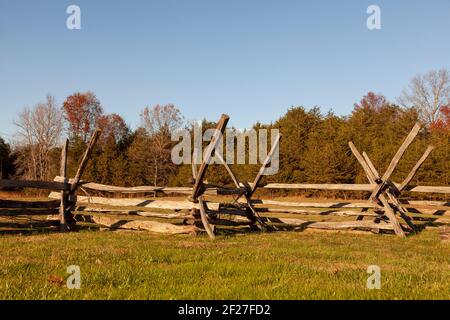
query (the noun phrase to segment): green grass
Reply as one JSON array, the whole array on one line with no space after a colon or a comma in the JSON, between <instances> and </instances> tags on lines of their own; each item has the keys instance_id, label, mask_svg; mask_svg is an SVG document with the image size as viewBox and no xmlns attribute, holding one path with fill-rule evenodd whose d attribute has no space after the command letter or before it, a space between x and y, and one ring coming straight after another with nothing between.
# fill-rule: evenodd
<instances>
[{"instance_id":1,"label":"green grass","mask_svg":"<svg viewBox=\"0 0 450 320\"><path fill-rule=\"evenodd\" d=\"M292 232L254 233L232 236L220 237L214 242L203 236L162 236L141 232L86 231L64 234L0 235L0 299L7 299L450 299L450 245L440 242L437 230L427 230L419 234L402 240L391 235L380 235L325 232ZM80 290L70 290L65 286L66 268L70 265L80 265L82 282ZM371 290L366 288L368 264L381 266L381 290Z\"/></svg>"}]
</instances>

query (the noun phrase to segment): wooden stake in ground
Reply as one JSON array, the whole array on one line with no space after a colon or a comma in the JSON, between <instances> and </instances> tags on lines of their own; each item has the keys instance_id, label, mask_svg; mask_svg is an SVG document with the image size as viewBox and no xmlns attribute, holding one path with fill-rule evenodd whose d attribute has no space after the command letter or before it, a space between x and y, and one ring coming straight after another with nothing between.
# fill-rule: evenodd
<instances>
[{"instance_id":1,"label":"wooden stake in ground","mask_svg":"<svg viewBox=\"0 0 450 320\"><path fill-rule=\"evenodd\" d=\"M209 223L207 215L206 205L203 200L203 195L198 195L197 198L200 208L200 214L202 223L205 230L210 238L214 240L215 238L214 229ZM192 172L194 181L197 181L198 177L198 174L196 164L196 158L197 150L194 149L194 151L192 159Z\"/></svg>"},{"instance_id":2,"label":"wooden stake in ground","mask_svg":"<svg viewBox=\"0 0 450 320\"><path fill-rule=\"evenodd\" d=\"M67 218L69 215L69 211L75 207L75 202L77 201L73 200L76 192L78 188L83 174L91 155L97 141L101 133L101 130L97 129L92 136L83 156L81 160L74 179L70 187L69 192L65 196L64 206L60 206L64 209L65 216L66 218L64 222L67 226ZM66 168L64 173L61 169L60 175L65 174L64 179L67 174ZM65 155L66 159L67 157L67 152L66 150ZM67 159L63 160L67 163ZM71 221L71 222L75 223L75 220ZM70 200L70 205L67 204ZM61 162L63 162L62 158Z\"/></svg>"},{"instance_id":3,"label":"wooden stake in ground","mask_svg":"<svg viewBox=\"0 0 450 320\"><path fill-rule=\"evenodd\" d=\"M65 191L61 191L61 201L59 210L60 222L60 231L63 232L67 231L66 213L67 197L68 193ZM69 140L67 138L62 148L61 155L60 172L60 176L64 178L65 180L67 177L67 157Z\"/></svg>"}]
</instances>

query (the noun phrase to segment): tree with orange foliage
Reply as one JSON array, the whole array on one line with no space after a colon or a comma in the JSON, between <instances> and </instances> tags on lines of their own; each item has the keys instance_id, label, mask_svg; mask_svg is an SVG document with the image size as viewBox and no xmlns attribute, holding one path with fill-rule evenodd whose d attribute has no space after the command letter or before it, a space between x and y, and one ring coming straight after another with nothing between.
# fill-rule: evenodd
<instances>
[{"instance_id":1,"label":"tree with orange foliage","mask_svg":"<svg viewBox=\"0 0 450 320\"><path fill-rule=\"evenodd\" d=\"M97 127L102 130L101 140L105 141L110 138L114 139L115 143L119 143L125 139L129 133L129 129L125 121L119 114L113 113L114 114L102 115L97 119Z\"/></svg>"},{"instance_id":2,"label":"tree with orange foliage","mask_svg":"<svg viewBox=\"0 0 450 320\"><path fill-rule=\"evenodd\" d=\"M69 125L69 131L71 138L80 139L84 142L88 140L96 128L99 118L103 113L103 109L95 94L91 92L82 93L77 92L67 97L63 104L64 115Z\"/></svg>"},{"instance_id":3,"label":"tree with orange foliage","mask_svg":"<svg viewBox=\"0 0 450 320\"><path fill-rule=\"evenodd\" d=\"M440 112L441 114L439 118L431 127L432 130L446 131L450 131L450 105L448 105L440 108Z\"/></svg>"},{"instance_id":4,"label":"tree with orange foliage","mask_svg":"<svg viewBox=\"0 0 450 320\"><path fill-rule=\"evenodd\" d=\"M354 104L354 110L356 111L360 109L368 109L376 112L380 112L384 107L388 106L386 99L383 95L379 94L375 94L374 92L368 92L368 94L366 95L361 99L359 104Z\"/></svg>"}]
</instances>

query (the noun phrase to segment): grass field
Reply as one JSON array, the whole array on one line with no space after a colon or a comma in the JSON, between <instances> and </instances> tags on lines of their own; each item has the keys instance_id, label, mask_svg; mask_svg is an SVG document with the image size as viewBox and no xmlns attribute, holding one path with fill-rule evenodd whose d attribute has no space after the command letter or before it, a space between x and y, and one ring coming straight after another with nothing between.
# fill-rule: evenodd
<instances>
[{"instance_id":1,"label":"grass field","mask_svg":"<svg viewBox=\"0 0 450 320\"><path fill-rule=\"evenodd\" d=\"M427 230L417 235L403 239L390 235L381 235L309 231L301 232L252 233L218 238L214 243L205 236L162 236L133 231L84 231L66 234L0 235L0 299L7 299L450 299L450 245L440 241L437 230ZM81 269L81 290L71 290L66 287L66 268L70 265L79 265ZM378 265L381 269L381 290L371 290L366 287L368 265Z\"/></svg>"}]
</instances>

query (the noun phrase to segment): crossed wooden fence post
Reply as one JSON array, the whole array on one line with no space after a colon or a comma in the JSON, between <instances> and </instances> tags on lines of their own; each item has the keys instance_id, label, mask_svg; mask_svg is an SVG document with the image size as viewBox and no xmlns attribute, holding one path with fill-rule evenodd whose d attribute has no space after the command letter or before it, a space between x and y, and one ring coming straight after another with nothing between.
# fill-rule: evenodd
<instances>
[{"instance_id":1,"label":"crossed wooden fence post","mask_svg":"<svg viewBox=\"0 0 450 320\"><path fill-rule=\"evenodd\" d=\"M210 143L205 152L200 168L197 171L196 158L197 150L194 150L192 160L192 171L194 182L194 186L189 200L199 204L200 214L202 223L205 230L211 239L215 239L214 229L210 224L208 220L207 210L207 206L202 196L206 189L206 185L203 181L213 153L221 141L229 119L228 115L222 114ZM272 148L260 169L254 181L251 185L240 183L235 174L231 168L219 153L214 153L218 160L223 164L236 187L236 193L230 192L230 194L237 194L236 203L240 196L244 195L246 199L247 218L254 224L258 222L258 227L263 230L268 228L267 224L259 216L251 201L251 197L257 188L265 169L270 162L275 151L278 147L281 136L279 134Z\"/></svg>"},{"instance_id":2,"label":"crossed wooden fence post","mask_svg":"<svg viewBox=\"0 0 450 320\"><path fill-rule=\"evenodd\" d=\"M70 230L74 222L71 212L76 203L76 192L79 186L81 179L93 150L96 143L101 133L101 130L97 129L93 134L91 138L80 162L74 179L69 181L67 178L67 166L68 140L66 140L62 148L61 156L60 175L64 183L70 183L70 191L61 191L61 202L59 211L60 225L60 231L63 232Z\"/></svg>"},{"instance_id":3,"label":"crossed wooden fence post","mask_svg":"<svg viewBox=\"0 0 450 320\"><path fill-rule=\"evenodd\" d=\"M252 184L250 185L246 184L247 191L244 195L246 199L247 206L252 214L249 218L256 219L261 227L267 228L267 226L263 219L261 219L253 206L252 201L252 197L255 192L260 185L259 184L261 180L264 175L264 172L269 164L271 163L273 156L279 147L279 145L281 138L281 134L279 134L273 144L270 151L266 157L257 174ZM237 201L240 196L238 196Z\"/></svg>"},{"instance_id":4,"label":"crossed wooden fence post","mask_svg":"<svg viewBox=\"0 0 450 320\"><path fill-rule=\"evenodd\" d=\"M229 120L229 116L225 114L222 114L212 138L207 148L199 170L197 171L195 155L197 150L194 150L192 161L192 171L193 175L194 183L191 196L189 198L190 201L197 203L199 203L201 219L203 225L205 230L211 239L215 239L214 230L209 223L207 215L207 208L202 196L202 195L205 190L204 182L204 178L210 162L212 155L212 153L216 148L220 142L224 131Z\"/></svg>"},{"instance_id":5,"label":"crossed wooden fence post","mask_svg":"<svg viewBox=\"0 0 450 320\"><path fill-rule=\"evenodd\" d=\"M263 230L269 228L265 222L259 215L253 205L251 198L258 187L261 180L264 174L265 169L271 161L275 152L279 146L281 135L278 135L269 153L266 157L255 178L253 183L250 186L248 183L244 184L240 183L236 176L232 170L223 158L218 154L216 155L225 167L232 179L234 183L237 188L244 186L246 192L240 195L239 193L235 201L239 206L238 199L243 195L245 196L248 214L247 216L253 223L258 222L258 226Z\"/></svg>"},{"instance_id":6,"label":"crossed wooden fence post","mask_svg":"<svg viewBox=\"0 0 450 320\"><path fill-rule=\"evenodd\" d=\"M403 207L398 199L398 197L412 179L420 167L434 148L429 146L405 179L400 185L395 184L390 178L395 169L407 148L412 142L417 135L420 129L420 125L416 123L392 159L385 173L381 177L368 156L364 151L362 155L351 141L349 143L350 149L364 170L367 178L371 184L376 185L369 198L373 203L384 210L384 213L392 225L395 233L400 237L404 237L405 233L395 213L398 212L408 226L409 231L415 232L416 228L411 219L407 214L407 210Z\"/></svg>"}]
</instances>

